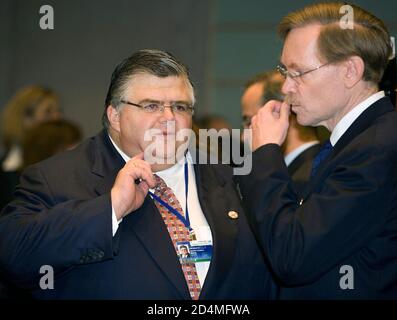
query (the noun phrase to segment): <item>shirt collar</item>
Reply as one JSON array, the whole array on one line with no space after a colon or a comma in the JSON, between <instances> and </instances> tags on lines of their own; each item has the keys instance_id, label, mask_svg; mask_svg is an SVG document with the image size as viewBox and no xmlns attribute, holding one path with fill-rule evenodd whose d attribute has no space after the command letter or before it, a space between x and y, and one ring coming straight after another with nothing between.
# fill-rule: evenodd
<instances>
[{"instance_id":1,"label":"shirt collar","mask_svg":"<svg viewBox=\"0 0 397 320\"><path fill-rule=\"evenodd\" d=\"M314 145L319 143L319 141L315 140L316 141L312 141L305 143L292 151L285 156L284 160L287 166L288 166L302 153L307 149Z\"/></svg>"},{"instance_id":2,"label":"shirt collar","mask_svg":"<svg viewBox=\"0 0 397 320\"><path fill-rule=\"evenodd\" d=\"M110 140L117 151L121 156L124 160L126 162L128 162L131 158L122 151L116 144L113 140L110 135L108 135Z\"/></svg>"},{"instance_id":3,"label":"shirt collar","mask_svg":"<svg viewBox=\"0 0 397 320\"><path fill-rule=\"evenodd\" d=\"M360 103L356 106L343 117L337 124L331 134L330 139L332 146L334 146L342 136L348 129L357 118L369 107L377 101L385 96L384 91L379 91Z\"/></svg>"}]
</instances>

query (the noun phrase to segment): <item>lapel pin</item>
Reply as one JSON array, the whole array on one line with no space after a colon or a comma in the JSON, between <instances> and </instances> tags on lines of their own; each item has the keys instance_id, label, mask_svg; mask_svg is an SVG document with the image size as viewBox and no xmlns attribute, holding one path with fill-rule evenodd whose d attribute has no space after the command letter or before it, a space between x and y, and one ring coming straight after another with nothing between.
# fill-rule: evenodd
<instances>
[{"instance_id":1,"label":"lapel pin","mask_svg":"<svg viewBox=\"0 0 397 320\"><path fill-rule=\"evenodd\" d=\"M300 206L303 204L304 200L303 198L302 198L299 203L299 207Z\"/></svg>"},{"instance_id":2,"label":"lapel pin","mask_svg":"<svg viewBox=\"0 0 397 320\"><path fill-rule=\"evenodd\" d=\"M237 219L239 215L236 211L230 211L229 210L228 215L231 219Z\"/></svg>"}]
</instances>

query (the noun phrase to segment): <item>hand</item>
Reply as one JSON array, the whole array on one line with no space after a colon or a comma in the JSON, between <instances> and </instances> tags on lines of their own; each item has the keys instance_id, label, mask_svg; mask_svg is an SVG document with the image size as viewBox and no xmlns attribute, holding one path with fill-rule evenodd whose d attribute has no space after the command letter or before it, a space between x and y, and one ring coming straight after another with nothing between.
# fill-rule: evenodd
<instances>
[{"instance_id":1,"label":"hand","mask_svg":"<svg viewBox=\"0 0 397 320\"><path fill-rule=\"evenodd\" d=\"M254 151L258 148L266 144L273 143L277 144L281 146L284 142L288 131L289 123L290 106L287 103L274 100L271 100L262 107L252 119L250 128L252 129L252 150Z\"/></svg>"},{"instance_id":2,"label":"hand","mask_svg":"<svg viewBox=\"0 0 397 320\"><path fill-rule=\"evenodd\" d=\"M119 172L111 190L111 201L118 221L119 220L140 207L143 203L148 192L149 188L154 188L156 184L150 165L145 161L143 159L143 152L129 160ZM139 184L134 183L136 179L141 179Z\"/></svg>"}]
</instances>

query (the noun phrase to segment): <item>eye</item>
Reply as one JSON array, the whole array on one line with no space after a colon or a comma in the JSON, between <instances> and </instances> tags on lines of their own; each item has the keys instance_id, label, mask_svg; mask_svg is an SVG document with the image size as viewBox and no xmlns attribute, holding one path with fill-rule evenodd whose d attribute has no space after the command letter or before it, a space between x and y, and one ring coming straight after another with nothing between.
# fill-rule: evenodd
<instances>
[{"instance_id":1,"label":"eye","mask_svg":"<svg viewBox=\"0 0 397 320\"><path fill-rule=\"evenodd\" d=\"M155 112L159 110L160 109L160 105L156 103L148 103L143 105L143 109L147 112Z\"/></svg>"},{"instance_id":2,"label":"eye","mask_svg":"<svg viewBox=\"0 0 397 320\"><path fill-rule=\"evenodd\" d=\"M175 111L183 113L186 112L188 112L189 107L187 105L181 104L176 104L174 108L175 110Z\"/></svg>"},{"instance_id":3,"label":"eye","mask_svg":"<svg viewBox=\"0 0 397 320\"><path fill-rule=\"evenodd\" d=\"M300 71L290 71L290 74L293 78L298 77L303 73Z\"/></svg>"}]
</instances>

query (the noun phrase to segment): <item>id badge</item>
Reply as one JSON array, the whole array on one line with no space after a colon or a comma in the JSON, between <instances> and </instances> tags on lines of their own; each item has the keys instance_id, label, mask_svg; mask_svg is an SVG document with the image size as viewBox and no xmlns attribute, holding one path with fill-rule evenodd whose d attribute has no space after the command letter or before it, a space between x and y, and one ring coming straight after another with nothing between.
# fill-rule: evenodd
<instances>
[{"instance_id":1,"label":"id badge","mask_svg":"<svg viewBox=\"0 0 397 320\"><path fill-rule=\"evenodd\" d=\"M193 241L187 241L177 242L178 254L179 259L181 263L192 263L207 262L211 261L212 253L212 241L200 241L197 240Z\"/></svg>"}]
</instances>

